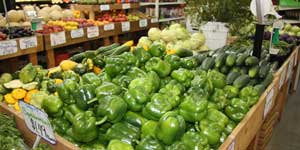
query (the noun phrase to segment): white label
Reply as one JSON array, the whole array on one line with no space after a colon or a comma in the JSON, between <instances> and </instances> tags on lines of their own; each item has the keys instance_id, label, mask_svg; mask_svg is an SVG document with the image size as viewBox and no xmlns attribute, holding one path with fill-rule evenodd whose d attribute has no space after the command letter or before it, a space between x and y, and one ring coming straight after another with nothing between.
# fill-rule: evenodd
<instances>
[{"instance_id":1,"label":"white label","mask_svg":"<svg viewBox=\"0 0 300 150\"><path fill-rule=\"evenodd\" d=\"M280 90L283 84L284 84L287 70L287 67L285 67L282 72L280 77L279 84L279 88Z\"/></svg>"},{"instance_id":2,"label":"white label","mask_svg":"<svg viewBox=\"0 0 300 150\"><path fill-rule=\"evenodd\" d=\"M271 48L270 49L270 54L277 55L279 53L279 49Z\"/></svg>"},{"instance_id":3,"label":"white label","mask_svg":"<svg viewBox=\"0 0 300 150\"><path fill-rule=\"evenodd\" d=\"M25 49L37 47L37 37L35 36L30 37L20 38L19 42L20 46L20 49L23 49L21 50Z\"/></svg>"},{"instance_id":4,"label":"white label","mask_svg":"<svg viewBox=\"0 0 300 150\"><path fill-rule=\"evenodd\" d=\"M297 65L298 61L298 49L297 49L295 54L294 65L295 67Z\"/></svg>"},{"instance_id":5,"label":"white label","mask_svg":"<svg viewBox=\"0 0 300 150\"><path fill-rule=\"evenodd\" d=\"M149 26L148 25L147 19L141 19L143 20L139 20L139 27L142 28Z\"/></svg>"},{"instance_id":6,"label":"white label","mask_svg":"<svg viewBox=\"0 0 300 150\"><path fill-rule=\"evenodd\" d=\"M227 150L234 150L235 148L235 140L234 138L231 144L230 144Z\"/></svg>"},{"instance_id":7,"label":"white label","mask_svg":"<svg viewBox=\"0 0 300 150\"><path fill-rule=\"evenodd\" d=\"M26 102L20 101L19 102L20 108L26 123L27 128L35 134L41 137L47 141L52 144L55 144L56 142L56 141L53 130L50 123L49 118L48 120L48 115L44 112L31 105L24 103Z\"/></svg>"},{"instance_id":8,"label":"white label","mask_svg":"<svg viewBox=\"0 0 300 150\"><path fill-rule=\"evenodd\" d=\"M112 23L104 25L104 31L108 31L116 29L115 28L115 27L114 23Z\"/></svg>"},{"instance_id":9,"label":"white label","mask_svg":"<svg viewBox=\"0 0 300 150\"><path fill-rule=\"evenodd\" d=\"M65 33L63 30L62 32L52 33L50 35L51 46L55 46L60 45L66 43L66 38Z\"/></svg>"},{"instance_id":10,"label":"white label","mask_svg":"<svg viewBox=\"0 0 300 150\"><path fill-rule=\"evenodd\" d=\"M1 41L0 44L0 56L5 55L16 53L18 50L17 45L17 41L15 40L10 40L6 41Z\"/></svg>"},{"instance_id":11,"label":"white label","mask_svg":"<svg viewBox=\"0 0 300 150\"><path fill-rule=\"evenodd\" d=\"M71 37L72 39L77 38L83 37L84 36L84 32L83 28L78 28L80 29L72 30L71 31Z\"/></svg>"},{"instance_id":12,"label":"white label","mask_svg":"<svg viewBox=\"0 0 300 150\"><path fill-rule=\"evenodd\" d=\"M90 38L98 37L99 35L99 28L96 26L91 26L93 27L88 27L87 30L87 37Z\"/></svg>"},{"instance_id":13,"label":"white label","mask_svg":"<svg viewBox=\"0 0 300 150\"><path fill-rule=\"evenodd\" d=\"M106 11L110 10L110 5L100 5L100 11Z\"/></svg>"},{"instance_id":14,"label":"white label","mask_svg":"<svg viewBox=\"0 0 300 150\"><path fill-rule=\"evenodd\" d=\"M122 32L125 32L130 31L130 22L121 22L122 30Z\"/></svg>"},{"instance_id":15,"label":"white label","mask_svg":"<svg viewBox=\"0 0 300 150\"><path fill-rule=\"evenodd\" d=\"M293 63L294 59L290 59L292 60L289 62L288 68L288 72L286 80L290 79L292 75L293 68L294 62Z\"/></svg>"},{"instance_id":16,"label":"white label","mask_svg":"<svg viewBox=\"0 0 300 150\"><path fill-rule=\"evenodd\" d=\"M152 18L151 21L151 23L155 23L159 21L158 20L157 18Z\"/></svg>"},{"instance_id":17,"label":"white label","mask_svg":"<svg viewBox=\"0 0 300 150\"><path fill-rule=\"evenodd\" d=\"M124 3L126 4L122 4L122 9L130 9L131 7L129 3Z\"/></svg>"},{"instance_id":18,"label":"white label","mask_svg":"<svg viewBox=\"0 0 300 150\"><path fill-rule=\"evenodd\" d=\"M36 11L32 10L34 11L26 11L26 15L29 17L36 17L37 15Z\"/></svg>"},{"instance_id":19,"label":"white label","mask_svg":"<svg viewBox=\"0 0 300 150\"><path fill-rule=\"evenodd\" d=\"M274 90L274 86L269 92L266 97L266 99L264 111L264 119L268 113L271 109L272 104L273 102Z\"/></svg>"},{"instance_id":20,"label":"white label","mask_svg":"<svg viewBox=\"0 0 300 150\"><path fill-rule=\"evenodd\" d=\"M282 29L284 25L284 22L279 20L275 21L273 24L273 28Z\"/></svg>"}]
</instances>

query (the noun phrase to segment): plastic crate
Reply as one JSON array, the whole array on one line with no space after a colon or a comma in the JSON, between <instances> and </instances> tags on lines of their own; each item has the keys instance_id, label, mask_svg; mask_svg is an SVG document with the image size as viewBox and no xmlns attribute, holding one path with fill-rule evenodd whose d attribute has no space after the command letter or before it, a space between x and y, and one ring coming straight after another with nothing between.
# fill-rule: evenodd
<instances>
[{"instance_id":1,"label":"plastic crate","mask_svg":"<svg viewBox=\"0 0 300 150\"><path fill-rule=\"evenodd\" d=\"M206 44L210 49L214 50L222 47L226 45L227 40L227 36L229 29L224 25L226 25L225 23L217 22L208 22L208 23L202 26L201 25L201 30L202 30L206 38Z\"/></svg>"}]
</instances>

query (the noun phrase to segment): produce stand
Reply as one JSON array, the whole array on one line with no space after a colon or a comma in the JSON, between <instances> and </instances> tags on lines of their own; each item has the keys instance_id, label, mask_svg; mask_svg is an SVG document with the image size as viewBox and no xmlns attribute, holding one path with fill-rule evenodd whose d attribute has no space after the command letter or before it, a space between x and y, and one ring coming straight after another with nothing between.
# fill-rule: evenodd
<instances>
[{"instance_id":1,"label":"produce stand","mask_svg":"<svg viewBox=\"0 0 300 150\"><path fill-rule=\"evenodd\" d=\"M18 50L9 54L4 54L6 53L1 54L0 59L1 60L8 59L21 56L28 55L29 59L29 60L32 64L36 65L38 64L37 53L44 50L43 47L44 43L43 42L43 36L38 34L38 35L33 36L31 37L27 37L15 39L9 40L13 42L16 41L17 45L18 46L14 49ZM32 40L37 42L35 43L37 44L32 44ZM3 42L8 42L6 41L1 41L0 44L3 44ZM36 41L35 39L36 36ZM22 47L21 45L22 42ZM9 49L4 49L7 50Z\"/></svg>"}]
</instances>

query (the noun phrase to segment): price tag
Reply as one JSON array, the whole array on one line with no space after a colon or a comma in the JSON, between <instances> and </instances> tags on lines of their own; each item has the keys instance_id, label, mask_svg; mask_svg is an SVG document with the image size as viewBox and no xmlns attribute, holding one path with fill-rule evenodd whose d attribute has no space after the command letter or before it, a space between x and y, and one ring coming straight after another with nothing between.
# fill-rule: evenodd
<instances>
[{"instance_id":1,"label":"price tag","mask_svg":"<svg viewBox=\"0 0 300 150\"><path fill-rule=\"evenodd\" d=\"M77 38L83 37L84 36L84 32L83 28L78 28L80 29L72 30L71 31L71 37L72 39Z\"/></svg>"},{"instance_id":2,"label":"price tag","mask_svg":"<svg viewBox=\"0 0 300 150\"><path fill-rule=\"evenodd\" d=\"M110 10L110 5L100 5L100 11L106 11Z\"/></svg>"},{"instance_id":3,"label":"price tag","mask_svg":"<svg viewBox=\"0 0 300 150\"><path fill-rule=\"evenodd\" d=\"M151 23L155 23L159 21L158 20L157 18L152 18L151 21Z\"/></svg>"},{"instance_id":4,"label":"price tag","mask_svg":"<svg viewBox=\"0 0 300 150\"><path fill-rule=\"evenodd\" d=\"M17 41L15 40L9 40L5 41L1 41L0 44L0 56L5 55L16 53L18 50L17 45Z\"/></svg>"},{"instance_id":5,"label":"price tag","mask_svg":"<svg viewBox=\"0 0 300 150\"><path fill-rule=\"evenodd\" d=\"M264 119L270 110L273 102L274 92L274 86L269 92L266 97L265 107L264 110L264 115L263 117Z\"/></svg>"},{"instance_id":6,"label":"price tag","mask_svg":"<svg viewBox=\"0 0 300 150\"><path fill-rule=\"evenodd\" d=\"M285 81L286 73L287 71L287 67L285 67L282 72L280 77L279 84L279 90L280 90Z\"/></svg>"},{"instance_id":7,"label":"price tag","mask_svg":"<svg viewBox=\"0 0 300 150\"><path fill-rule=\"evenodd\" d=\"M22 113L25 120L26 125L29 130L35 134L41 137L47 141L52 144L56 144L56 141L53 130L51 126L50 122L46 113L33 106L26 103L22 101L19 101L20 108Z\"/></svg>"},{"instance_id":8,"label":"price tag","mask_svg":"<svg viewBox=\"0 0 300 150\"><path fill-rule=\"evenodd\" d=\"M122 30L122 32L125 32L130 31L130 22L121 22Z\"/></svg>"},{"instance_id":9,"label":"price tag","mask_svg":"<svg viewBox=\"0 0 300 150\"><path fill-rule=\"evenodd\" d=\"M290 63L289 61L288 69L288 73L286 79L287 80L291 78L293 69L294 61L293 63L294 59L291 59Z\"/></svg>"},{"instance_id":10,"label":"price tag","mask_svg":"<svg viewBox=\"0 0 300 150\"><path fill-rule=\"evenodd\" d=\"M33 17L37 17L37 15L36 11L32 10L30 11L26 11L26 15L31 18Z\"/></svg>"},{"instance_id":11,"label":"price tag","mask_svg":"<svg viewBox=\"0 0 300 150\"><path fill-rule=\"evenodd\" d=\"M104 31L108 31L116 29L115 28L115 27L114 23L112 23L104 25Z\"/></svg>"},{"instance_id":12,"label":"price tag","mask_svg":"<svg viewBox=\"0 0 300 150\"><path fill-rule=\"evenodd\" d=\"M277 55L279 53L279 49L271 48L270 49L270 54Z\"/></svg>"},{"instance_id":13,"label":"price tag","mask_svg":"<svg viewBox=\"0 0 300 150\"><path fill-rule=\"evenodd\" d=\"M282 29L284 26L284 22L280 20L278 20L273 23L273 28L275 28Z\"/></svg>"},{"instance_id":14,"label":"price tag","mask_svg":"<svg viewBox=\"0 0 300 150\"><path fill-rule=\"evenodd\" d=\"M19 42L20 46L20 49L23 49L21 50L25 49L37 47L37 37L35 36L30 37L20 38Z\"/></svg>"},{"instance_id":15,"label":"price tag","mask_svg":"<svg viewBox=\"0 0 300 150\"><path fill-rule=\"evenodd\" d=\"M93 27L88 27L87 30L87 37L90 38L98 37L99 35L99 30L98 26L91 26Z\"/></svg>"},{"instance_id":16,"label":"price tag","mask_svg":"<svg viewBox=\"0 0 300 150\"><path fill-rule=\"evenodd\" d=\"M234 138L231 144L230 144L227 150L235 150L235 140Z\"/></svg>"},{"instance_id":17,"label":"price tag","mask_svg":"<svg viewBox=\"0 0 300 150\"><path fill-rule=\"evenodd\" d=\"M142 28L149 26L148 25L147 19L142 19L140 20L139 21L139 27Z\"/></svg>"},{"instance_id":18,"label":"price tag","mask_svg":"<svg viewBox=\"0 0 300 150\"><path fill-rule=\"evenodd\" d=\"M295 54L294 65L295 67L297 65L298 61L298 49L297 49Z\"/></svg>"},{"instance_id":19,"label":"price tag","mask_svg":"<svg viewBox=\"0 0 300 150\"><path fill-rule=\"evenodd\" d=\"M66 38L65 33L63 30L62 32L52 33L50 34L50 38L51 46L55 46L60 45L66 43Z\"/></svg>"},{"instance_id":20,"label":"price tag","mask_svg":"<svg viewBox=\"0 0 300 150\"><path fill-rule=\"evenodd\" d=\"M129 3L124 3L126 4L122 4L122 9L130 9L131 7Z\"/></svg>"}]
</instances>

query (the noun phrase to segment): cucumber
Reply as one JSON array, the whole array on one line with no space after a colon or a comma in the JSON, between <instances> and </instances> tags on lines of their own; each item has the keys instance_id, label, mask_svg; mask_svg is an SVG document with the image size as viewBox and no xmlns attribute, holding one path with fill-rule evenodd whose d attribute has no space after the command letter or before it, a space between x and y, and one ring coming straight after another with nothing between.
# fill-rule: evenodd
<instances>
[{"instance_id":1,"label":"cucumber","mask_svg":"<svg viewBox=\"0 0 300 150\"><path fill-rule=\"evenodd\" d=\"M229 54L226 59L226 65L230 67L234 65L236 60L236 54Z\"/></svg>"},{"instance_id":2,"label":"cucumber","mask_svg":"<svg viewBox=\"0 0 300 150\"><path fill-rule=\"evenodd\" d=\"M92 58L96 57L96 52L93 50L88 50L84 52L85 58Z\"/></svg>"},{"instance_id":3,"label":"cucumber","mask_svg":"<svg viewBox=\"0 0 300 150\"><path fill-rule=\"evenodd\" d=\"M259 82L255 79L250 79L249 84L248 82L247 86L253 86L257 84Z\"/></svg>"},{"instance_id":4,"label":"cucumber","mask_svg":"<svg viewBox=\"0 0 300 150\"><path fill-rule=\"evenodd\" d=\"M130 46L120 46L112 50L113 52L109 55L113 56L114 55L119 55L125 52L131 51L130 50Z\"/></svg>"},{"instance_id":5,"label":"cucumber","mask_svg":"<svg viewBox=\"0 0 300 150\"><path fill-rule=\"evenodd\" d=\"M113 49L118 47L120 45L118 43L114 43L114 44L108 46L104 46L99 48L96 50L96 54L102 53Z\"/></svg>"},{"instance_id":6,"label":"cucumber","mask_svg":"<svg viewBox=\"0 0 300 150\"><path fill-rule=\"evenodd\" d=\"M181 48L181 49L176 50L175 54L179 56L180 57L186 57L193 56L193 51Z\"/></svg>"},{"instance_id":7,"label":"cucumber","mask_svg":"<svg viewBox=\"0 0 300 150\"><path fill-rule=\"evenodd\" d=\"M205 59L207 56L205 55L199 54L194 56L193 56L197 61L198 64L202 64L202 63Z\"/></svg>"},{"instance_id":8,"label":"cucumber","mask_svg":"<svg viewBox=\"0 0 300 150\"><path fill-rule=\"evenodd\" d=\"M238 72L231 72L227 75L226 79L226 83L230 85L234 82L236 78L238 78L241 74Z\"/></svg>"},{"instance_id":9,"label":"cucumber","mask_svg":"<svg viewBox=\"0 0 300 150\"><path fill-rule=\"evenodd\" d=\"M248 66L254 66L259 64L259 59L256 57L254 56L250 56L246 58L248 59L245 60L245 65Z\"/></svg>"},{"instance_id":10,"label":"cucumber","mask_svg":"<svg viewBox=\"0 0 300 150\"><path fill-rule=\"evenodd\" d=\"M74 55L69 58L69 60L71 60L78 63L79 62L81 62L85 57L85 53L83 52L84 53L79 53Z\"/></svg>"},{"instance_id":11,"label":"cucumber","mask_svg":"<svg viewBox=\"0 0 300 150\"><path fill-rule=\"evenodd\" d=\"M208 71L209 69L213 68L214 64L215 63L213 58L209 57L205 58L207 59L204 59L203 63L201 65L201 69Z\"/></svg>"},{"instance_id":12,"label":"cucumber","mask_svg":"<svg viewBox=\"0 0 300 150\"><path fill-rule=\"evenodd\" d=\"M240 89L241 88L245 87L249 82L250 81L250 77L247 75L241 75L237 78L236 79L233 83L234 86Z\"/></svg>"},{"instance_id":13,"label":"cucumber","mask_svg":"<svg viewBox=\"0 0 300 150\"><path fill-rule=\"evenodd\" d=\"M258 91L259 95L260 95L265 91L266 87L262 84L258 84L253 87Z\"/></svg>"},{"instance_id":14,"label":"cucumber","mask_svg":"<svg viewBox=\"0 0 300 150\"><path fill-rule=\"evenodd\" d=\"M216 55L215 63L215 67L219 68L224 65L224 62L225 64L227 54L226 53L223 53L219 54L217 57Z\"/></svg>"},{"instance_id":15,"label":"cucumber","mask_svg":"<svg viewBox=\"0 0 300 150\"><path fill-rule=\"evenodd\" d=\"M272 72L269 72L266 77L261 84L264 85L264 86L266 89L271 82L272 82L274 77L273 76Z\"/></svg>"},{"instance_id":16,"label":"cucumber","mask_svg":"<svg viewBox=\"0 0 300 150\"><path fill-rule=\"evenodd\" d=\"M261 78L265 78L270 71L271 66L269 65L271 64L268 64L260 66L259 73L259 77Z\"/></svg>"},{"instance_id":17,"label":"cucumber","mask_svg":"<svg viewBox=\"0 0 300 150\"><path fill-rule=\"evenodd\" d=\"M225 65L220 68L220 72L224 74L228 74L230 70L231 69L227 66Z\"/></svg>"},{"instance_id":18,"label":"cucumber","mask_svg":"<svg viewBox=\"0 0 300 150\"><path fill-rule=\"evenodd\" d=\"M240 72L240 68L238 67L235 67L231 68L230 72Z\"/></svg>"},{"instance_id":19,"label":"cucumber","mask_svg":"<svg viewBox=\"0 0 300 150\"><path fill-rule=\"evenodd\" d=\"M257 76L259 72L259 66L255 66L251 67L248 71L248 74L250 78L254 78L257 77Z\"/></svg>"},{"instance_id":20,"label":"cucumber","mask_svg":"<svg viewBox=\"0 0 300 150\"><path fill-rule=\"evenodd\" d=\"M248 56L247 54L242 54L238 56L236 60L236 65L240 66L243 65L245 61Z\"/></svg>"}]
</instances>

